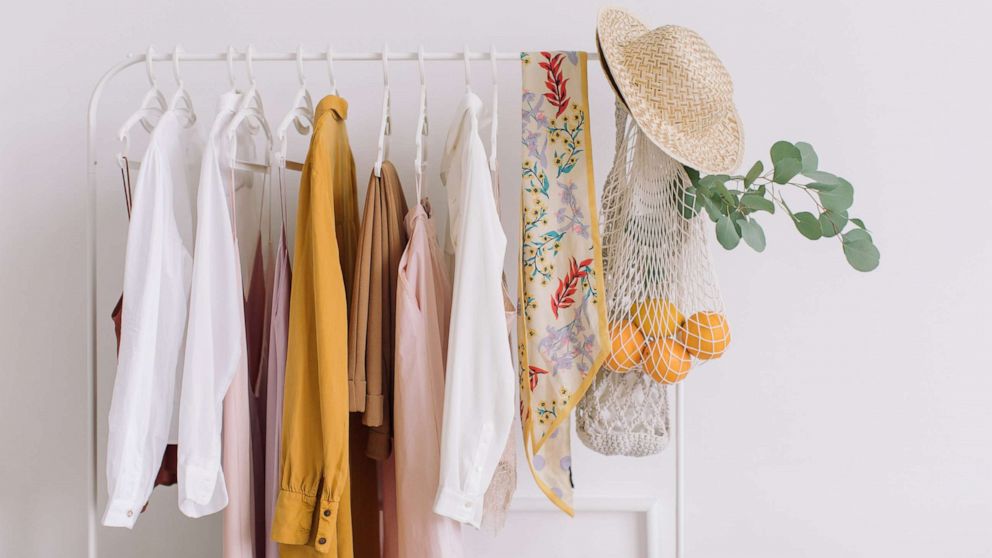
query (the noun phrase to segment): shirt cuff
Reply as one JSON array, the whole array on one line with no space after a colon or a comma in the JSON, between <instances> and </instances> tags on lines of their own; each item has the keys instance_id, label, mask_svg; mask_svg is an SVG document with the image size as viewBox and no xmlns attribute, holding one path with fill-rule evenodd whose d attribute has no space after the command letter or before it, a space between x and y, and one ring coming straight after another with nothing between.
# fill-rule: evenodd
<instances>
[{"instance_id":1,"label":"shirt cuff","mask_svg":"<svg viewBox=\"0 0 992 558\"><path fill-rule=\"evenodd\" d=\"M467 523L480 529L483 512L483 505L484 495L471 496L452 489L442 487L437 495L434 506L434 512L462 523Z\"/></svg>"},{"instance_id":2,"label":"shirt cuff","mask_svg":"<svg viewBox=\"0 0 992 558\"><path fill-rule=\"evenodd\" d=\"M132 530L145 503L137 504L120 499L113 499L109 501L102 520L103 525L109 527L125 527Z\"/></svg>"},{"instance_id":3,"label":"shirt cuff","mask_svg":"<svg viewBox=\"0 0 992 558\"><path fill-rule=\"evenodd\" d=\"M311 527L316 527L316 532L313 537L313 547L320 553L327 553L336 548L337 543L335 539L339 503L321 500L319 509L315 511L317 501L316 497L301 493L282 490L278 494L271 532L272 541L289 545L306 545L311 539ZM314 522L314 512L318 513L316 522Z\"/></svg>"},{"instance_id":4,"label":"shirt cuff","mask_svg":"<svg viewBox=\"0 0 992 558\"><path fill-rule=\"evenodd\" d=\"M384 421L385 396L381 395L373 395L371 394L367 396L363 417L363 424L370 427L378 427L382 425Z\"/></svg>"},{"instance_id":5,"label":"shirt cuff","mask_svg":"<svg viewBox=\"0 0 992 558\"><path fill-rule=\"evenodd\" d=\"M181 464L178 471L179 483L179 508L188 517L197 518L214 513L226 507L228 500L225 483L222 472L219 468L212 468L189 464Z\"/></svg>"},{"instance_id":6,"label":"shirt cuff","mask_svg":"<svg viewBox=\"0 0 992 558\"><path fill-rule=\"evenodd\" d=\"M384 461L389 458L391 451L390 435L386 431L378 429L370 429L368 433L368 441L366 449L366 456L377 461Z\"/></svg>"},{"instance_id":7,"label":"shirt cuff","mask_svg":"<svg viewBox=\"0 0 992 558\"><path fill-rule=\"evenodd\" d=\"M349 379L348 385L349 395L349 412L365 412L366 392L366 381L354 379Z\"/></svg>"}]
</instances>

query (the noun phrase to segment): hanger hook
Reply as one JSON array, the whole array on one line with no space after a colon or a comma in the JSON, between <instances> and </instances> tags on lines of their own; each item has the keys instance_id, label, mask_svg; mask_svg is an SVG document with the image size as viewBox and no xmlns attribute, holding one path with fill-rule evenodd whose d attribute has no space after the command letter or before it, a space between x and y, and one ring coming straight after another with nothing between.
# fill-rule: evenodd
<instances>
[{"instance_id":1,"label":"hanger hook","mask_svg":"<svg viewBox=\"0 0 992 558\"><path fill-rule=\"evenodd\" d=\"M471 90L471 74L469 52L469 47L465 43L463 53L463 60L464 64L465 80L466 90Z\"/></svg>"},{"instance_id":2,"label":"hanger hook","mask_svg":"<svg viewBox=\"0 0 992 558\"><path fill-rule=\"evenodd\" d=\"M296 63L298 74L298 79L301 87L306 85L306 78L304 73L303 54L303 45L299 43L296 53Z\"/></svg>"},{"instance_id":3,"label":"hanger hook","mask_svg":"<svg viewBox=\"0 0 992 558\"><path fill-rule=\"evenodd\" d=\"M181 45L177 44L173 52L172 59L172 64L174 76L177 85L181 90L183 87L183 80L180 71L180 66L179 62L182 49Z\"/></svg>"},{"instance_id":4,"label":"hanger hook","mask_svg":"<svg viewBox=\"0 0 992 558\"><path fill-rule=\"evenodd\" d=\"M382 54L381 60L382 58L383 82L385 87L388 89L389 85L388 60L388 44L384 42Z\"/></svg>"},{"instance_id":5,"label":"hanger hook","mask_svg":"<svg viewBox=\"0 0 992 558\"><path fill-rule=\"evenodd\" d=\"M418 67L421 86L425 86L425 65L424 52L423 45L419 45L417 53Z\"/></svg>"},{"instance_id":6,"label":"hanger hook","mask_svg":"<svg viewBox=\"0 0 992 558\"><path fill-rule=\"evenodd\" d=\"M248 44L245 57L249 80L252 86L256 84L253 65L254 48L252 44Z\"/></svg>"},{"instance_id":7,"label":"hanger hook","mask_svg":"<svg viewBox=\"0 0 992 558\"><path fill-rule=\"evenodd\" d=\"M227 50L226 59L228 70L228 76L230 84L233 90L236 86L236 80L235 75L234 64L235 50L233 46L229 45Z\"/></svg>"},{"instance_id":8,"label":"hanger hook","mask_svg":"<svg viewBox=\"0 0 992 558\"><path fill-rule=\"evenodd\" d=\"M336 95L337 93L336 81L334 73L333 58L333 51L332 47L329 43L326 52L326 58L328 78L330 83L331 93Z\"/></svg>"},{"instance_id":9,"label":"hanger hook","mask_svg":"<svg viewBox=\"0 0 992 558\"><path fill-rule=\"evenodd\" d=\"M491 44L489 53L490 57L492 78L494 84L498 82L497 69L497 56L495 46L494 44Z\"/></svg>"},{"instance_id":10,"label":"hanger hook","mask_svg":"<svg viewBox=\"0 0 992 558\"><path fill-rule=\"evenodd\" d=\"M146 72L150 85L154 88L158 87L156 78L154 72L153 66L154 46L149 45L146 51L145 59L146 65Z\"/></svg>"}]
</instances>

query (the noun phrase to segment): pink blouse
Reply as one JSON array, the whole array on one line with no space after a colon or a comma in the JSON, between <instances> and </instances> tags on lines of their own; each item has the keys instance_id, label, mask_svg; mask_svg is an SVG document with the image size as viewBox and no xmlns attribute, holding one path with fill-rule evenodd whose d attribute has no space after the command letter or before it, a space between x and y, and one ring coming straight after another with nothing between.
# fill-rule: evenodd
<instances>
[{"instance_id":1,"label":"pink blouse","mask_svg":"<svg viewBox=\"0 0 992 558\"><path fill-rule=\"evenodd\" d=\"M433 224L430 219L428 202L424 200L411 210L406 219L409 241L401 260L397 285L394 407L394 444L398 557L403 558L439 557L454 558L463 556L459 522L433 513L434 498L438 487L442 417L444 403L444 375L451 300L451 286L444 270Z\"/></svg>"}]
</instances>

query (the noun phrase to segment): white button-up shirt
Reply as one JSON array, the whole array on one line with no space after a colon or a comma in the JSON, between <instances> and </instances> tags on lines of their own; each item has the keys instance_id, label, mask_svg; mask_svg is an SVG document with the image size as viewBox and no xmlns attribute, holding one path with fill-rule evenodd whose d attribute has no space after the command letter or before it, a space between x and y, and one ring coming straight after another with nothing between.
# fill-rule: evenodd
<instances>
[{"instance_id":1,"label":"white button-up shirt","mask_svg":"<svg viewBox=\"0 0 992 558\"><path fill-rule=\"evenodd\" d=\"M236 374L247 374L247 356L242 279L234 216L234 173L232 169L231 142L226 131L240 95L232 92L222 96L218 114L212 126L204 152L199 183L196 235L179 425L178 470L179 507L189 517L200 517L223 509L229 503L222 463L223 400ZM243 425L230 425L231 428L248 427L246 416Z\"/></svg>"},{"instance_id":2,"label":"white button-up shirt","mask_svg":"<svg viewBox=\"0 0 992 558\"><path fill-rule=\"evenodd\" d=\"M107 451L107 476L109 499L103 519L103 525L132 528L152 492L166 445L175 439L174 414L175 388L181 369L192 266L191 251L193 236L191 199L197 179L201 146L194 128L184 126L183 118L174 111L166 111L153 131L136 180L125 260L121 338L117 372L109 415L109 431Z\"/></svg>"},{"instance_id":3,"label":"white button-up shirt","mask_svg":"<svg viewBox=\"0 0 992 558\"><path fill-rule=\"evenodd\" d=\"M439 486L434 507L436 513L480 527L484 496L501 456L513 421L516 380L507 335L502 289L502 277L506 240L499 218L486 153L478 131L482 101L473 93L467 92L459 106L447 138L441 165L441 176L447 190L449 206L449 239L454 251L453 293L447 356Z\"/></svg>"}]
</instances>

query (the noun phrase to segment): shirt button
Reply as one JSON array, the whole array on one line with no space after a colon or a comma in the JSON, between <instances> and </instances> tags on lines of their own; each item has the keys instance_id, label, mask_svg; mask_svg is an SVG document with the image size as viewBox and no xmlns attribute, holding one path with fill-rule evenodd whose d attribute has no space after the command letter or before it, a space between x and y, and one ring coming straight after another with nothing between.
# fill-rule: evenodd
<instances>
[{"instance_id":1,"label":"shirt button","mask_svg":"<svg viewBox=\"0 0 992 558\"><path fill-rule=\"evenodd\" d=\"M133 516L133 510L127 510L126 514L128 518Z\"/></svg>"},{"instance_id":2,"label":"shirt button","mask_svg":"<svg viewBox=\"0 0 992 558\"><path fill-rule=\"evenodd\" d=\"M326 544L327 541L326 538L322 537L318 539L318 544L322 545Z\"/></svg>"},{"instance_id":3,"label":"shirt button","mask_svg":"<svg viewBox=\"0 0 992 558\"><path fill-rule=\"evenodd\" d=\"M323 512L323 516L326 517L330 517L331 515L331 510L327 509L326 508Z\"/></svg>"},{"instance_id":4,"label":"shirt button","mask_svg":"<svg viewBox=\"0 0 992 558\"><path fill-rule=\"evenodd\" d=\"M467 502L463 504L464 508L468 509L471 508L471 503Z\"/></svg>"}]
</instances>

